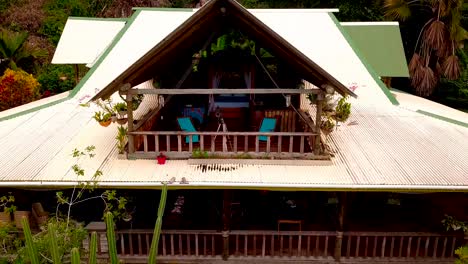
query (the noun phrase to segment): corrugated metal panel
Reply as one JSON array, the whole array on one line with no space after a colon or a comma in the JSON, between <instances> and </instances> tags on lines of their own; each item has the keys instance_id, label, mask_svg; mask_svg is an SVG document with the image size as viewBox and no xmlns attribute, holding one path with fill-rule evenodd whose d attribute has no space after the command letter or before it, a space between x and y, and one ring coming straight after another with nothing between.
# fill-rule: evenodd
<instances>
[{"instance_id":1,"label":"corrugated metal panel","mask_svg":"<svg viewBox=\"0 0 468 264\"><path fill-rule=\"evenodd\" d=\"M142 10L128 28L123 36L119 40L106 57L97 67L94 72L83 85L80 91L77 95L77 98L94 95L117 77L169 34L174 30L188 18L192 15L192 12L175 11L171 12L159 11L148 11Z\"/></svg>"},{"instance_id":2,"label":"corrugated metal panel","mask_svg":"<svg viewBox=\"0 0 468 264\"><path fill-rule=\"evenodd\" d=\"M363 56L369 63L379 76L386 77L409 77L409 73L406 60L398 22L347 22L341 24L361 52Z\"/></svg>"},{"instance_id":3,"label":"corrugated metal panel","mask_svg":"<svg viewBox=\"0 0 468 264\"><path fill-rule=\"evenodd\" d=\"M390 104L388 99L381 90L376 82L346 40L328 13L317 13L297 12L291 13L272 10L268 12L262 12L256 13L255 10L248 10L264 23L273 30L326 71L347 87L356 87L355 93L358 94L360 100L370 103L385 104Z\"/></svg>"},{"instance_id":4,"label":"corrugated metal panel","mask_svg":"<svg viewBox=\"0 0 468 264\"><path fill-rule=\"evenodd\" d=\"M125 21L105 20L98 20L74 18L69 18L66 23L52 60L52 64L84 64L93 63L109 45L117 34L125 25Z\"/></svg>"},{"instance_id":5,"label":"corrugated metal panel","mask_svg":"<svg viewBox=\"0 0 468 264\"><path fill-rule=\"evenodd\" d=\"M185 176L192 186L243 186L256 187L269 186L301 188L406 188L410 189L425 185L434 188L468 188L468 129L445 122L391 105L380 89L336 28L328 15L321 13L309 13L307 17L298 11L292 15L282 11L280 15L263 11L257 15L275 30L283 35L301 50L343 82L357 83L359 87L356 91L360 96L358 100L350 99L353 105L352 115L349 121L341 126L329 137L328 142L335 155L332 159L333 166L238 165L234 164L216 165L188 165L187 161L170 160L163 167L152 160L118 160L115 145L116 124L104 129L91 119L94 108L78 107L78 100L69 100L24 116L2 122L0 132L0 185L17 183L32 186L73 184L81 180L87 180L97 168L105 174L98 180L104 184L126 186L158 185L174 176L178 181ZM78 98L94 93L115 77L169 32L188 17L191 13L176 14L169 12L148 12L142 11L124 37L89 79ZM76 162L69 154L75 147L83 148L89 145L96 145L96 157L92 159L80 159L79 164L89 173L82 179L77 179L69 167ZM293 24L279 25L285 21L301 22L314 32L306 36L293 28L286 29ZM147 110L156 103L156 98L148 97L141 107ZM169 24L167 31L158 31L158 18ZM319 39L308 39L309 35L323 36ZM313 27L309 25L321 25L324 29Z\"/></svg>"}]
</instances>

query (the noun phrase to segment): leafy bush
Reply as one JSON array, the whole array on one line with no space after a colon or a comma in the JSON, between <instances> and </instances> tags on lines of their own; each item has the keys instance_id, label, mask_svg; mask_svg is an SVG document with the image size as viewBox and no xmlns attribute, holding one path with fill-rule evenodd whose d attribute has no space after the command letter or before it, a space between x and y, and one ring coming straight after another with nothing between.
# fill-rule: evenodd
<instances>
[{"instance_id":1,"label":"leafy bush","mask_svg":"<svg viewBox=\"0 0 468 264\"><path fill-rule=\"evenodd\" d=\"M455 254L459 257L457 258L459 259L455 260L455 264L468 264L468 246L465 246L461 247L456 250L455 249Z\"/></svg>"},{"instance_id":2,"label":"leafy bush","mask_svg":"<svg viewBox=\"0 0 468 264\"><path fill-rule=\"evenodd\" d=\"M82 246L82 242L87 236L87 231L83 228L81 224L72 221L70 225L67 225L67 221L54 217L49 220L50 223L54 223L55 227L55 236L57 241L59 256L61 256L63 262L73 248L78 248L83 250ZM48 229L48 225L41 226L41 231L33 236L34 244L41 259L40 263L51 263L47 261L52 259L50 248L50 243L51 235ZM25 245L17 251L17 258L15 263L28 263L29 258Z\"/></svg>"},{"instance_id":3,"label":"leafy bush","mask_svg":"<svg viewBox=\"0 0 468 264\"><path fill-rule=\"evenodd\" d=\"M68 65L48 65L40 75L39 73L38 80L41 85L41 93L48 91L53 94L55 94L67 91L73 89L75 85L74 76L74 71L72 66Z\"/></svg>"},{"instance_id":4,"label":"leafy bush","mask_svg":"<svg viewBox=\"0 0 468 264\"><path fill-rule=\"evenodd\" d=\"M39 92L40 84L32 75L20 70L15 71L10 69L7 69L2 77L0 77L0 111L15 107L23 104L31 102L39 97Z\"/></svg>"}]
</instances>

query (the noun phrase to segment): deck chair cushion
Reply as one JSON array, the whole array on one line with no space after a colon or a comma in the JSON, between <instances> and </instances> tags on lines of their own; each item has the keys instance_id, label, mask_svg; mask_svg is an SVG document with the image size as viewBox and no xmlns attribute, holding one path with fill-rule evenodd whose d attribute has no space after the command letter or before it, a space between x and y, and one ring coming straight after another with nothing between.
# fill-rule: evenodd
<instances>
[{"instance_id":1,"label":"deck chair cushion","mask_svg":"<svg viewBox=\"0 0 468 264\"><path fill-rule=\"evenodd\" d=\"M274 132L276 125L277 119L275 118L264 118L262 121L259 131L260 132ZM267 141L267 136L259 136L259 140L262 141Z\"/></svg>"},{"instance_id":2,"label":"deck chair cushion","mask_svg":"<svg viewBox=\"0 0 468 264\"><path fill-rule=\"evenodd\" d=\"M196 130L193 124L191 119L188 117L180 117L182 118L177 118L178 123L182 131L189 132L196 132ZM197 135L193 135L192 138L192 142L194 143L198 143L199 141L199 136ZM189 143L190 139L189 135L188 137L187 135L184 142Z\"/></svg>"}]
</instances>

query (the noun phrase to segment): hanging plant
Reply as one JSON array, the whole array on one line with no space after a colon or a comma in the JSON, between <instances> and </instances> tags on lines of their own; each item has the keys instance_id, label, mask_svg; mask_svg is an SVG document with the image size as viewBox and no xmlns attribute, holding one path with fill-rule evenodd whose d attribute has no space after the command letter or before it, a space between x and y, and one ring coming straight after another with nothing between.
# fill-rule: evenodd
<instances>
[{"instance_id":1,"label":"hanging plant","mask_svg":"<svg viewBox=\"0 0 468 264\"><path fill-rule=\"evenodd\" d=\"M348 101L347 103L347 97L342 97L338 102L338 103L335 109L335 117L336 121L341 122L345 122L349 117L351 113L351 105Z\"/></svg>"},{"instance_id":2,"label":"hanging plant","mask_svg":"<svg viewBox=\"0 0 468 264\"><path fill-rule=\"evenodd\" d=\"M96 111L93 117L100 125L105 127L109 126L112 121L111 118L112 118L112 114L110 113L106 113L99 111L97 113Z\"/></svg>"}]
</instances>

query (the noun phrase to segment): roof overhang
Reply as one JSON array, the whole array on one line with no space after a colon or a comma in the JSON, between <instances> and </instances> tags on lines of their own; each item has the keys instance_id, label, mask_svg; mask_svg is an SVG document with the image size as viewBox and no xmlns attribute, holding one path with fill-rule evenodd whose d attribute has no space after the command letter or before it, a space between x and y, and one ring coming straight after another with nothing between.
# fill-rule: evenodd
<instances>
[{"instance_id":1,"label":"roof overhang","mask_svg":"<svg viewBox=\"0 0 468 264\"><path fill-rule=\"evenodd\" d=\"M124 27L126 20L124 19L106 19L92 18L70 17L66 23L52 60L52 64L92 64L104 51L109 45L120 30Z\"/></svg>"}]
</instances>

